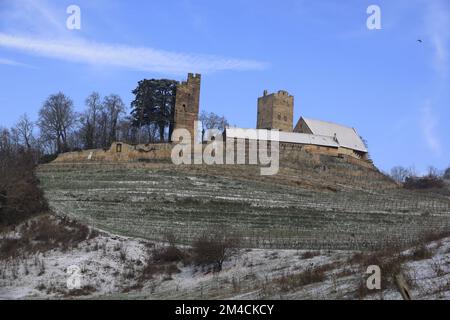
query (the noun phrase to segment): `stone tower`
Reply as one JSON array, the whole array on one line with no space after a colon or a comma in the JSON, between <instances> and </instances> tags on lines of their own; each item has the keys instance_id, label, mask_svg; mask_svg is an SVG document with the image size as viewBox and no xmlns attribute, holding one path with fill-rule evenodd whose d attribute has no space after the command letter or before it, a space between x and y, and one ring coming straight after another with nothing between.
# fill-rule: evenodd
<instances>
[{"instance_id":1,"label":"stone tower","mask_svg":"<svg viewBox=\"0 0 450 320\"><path fill-rule=\"evenodd\" d=\"M198 122L199 114L200 86L201 82L201 75L189 73L187 81L180 82L177 88L175 103L174 122L174 129L178 129L182 128L186 129L190 132L192 139L194 136L196 120Z\"/></svg>"},{"instance_id":2,"label":"stone tower","mask_svg":"<svg viewBox=\"0 0 450 320\"><path fill-rule=\"evenodd\" d=\"M281 90L276 93L268 94L267 90L265 90L263 96L258 99L257 129L278 129L285 132L293 132L293 119L294 97L287 92Z\"/></svg>"}]
</instances>

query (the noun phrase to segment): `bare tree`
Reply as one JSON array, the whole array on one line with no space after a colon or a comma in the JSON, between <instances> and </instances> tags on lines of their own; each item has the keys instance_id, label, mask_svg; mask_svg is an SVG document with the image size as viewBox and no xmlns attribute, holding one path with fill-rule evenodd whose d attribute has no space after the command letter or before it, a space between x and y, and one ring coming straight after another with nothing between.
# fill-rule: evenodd
<instances>
[{"instance_id":1,"label":"bare tree","mask_svg":"<svg viewBox=\"0 0 450 320\"><path fill-rule=\"evenodd\" d=\"M202 124L202 141L205 137L204 136L206 130L211 129L217 129L221 131L225 130L229 125L228 121L227 120L224 116L220 116L214 113L209 113L205 111L202 111L199 118Z\"/></svg>"},{"instance_id":2,"label":"bare tree","mask_svg":"<svg viewBox=\"0 0 450 320\"><path fill-rule=\"evenodd\" d=\"M391 169L391 173L390 174L391 178L395 180L398 183L404 183L406 179L409 175L409 170L401 166L396 166Z\"/></svg>"},{"instance_id":3,"label":"bare tree","mask_svg":"<svg viewBox=\"0 0 450 320\"><path fill-rule=\"evenodd\" d=\"M448 167L445 171L443 177L444 179L449 180L450 180L450 167Z\"/></svg>"},{"instance_id":4,"label":"bare tree","mask_svg":"<svg viewBox=\"0 0 450 320\"><path fill-rule=\"evenodd\" d=\"M440 171L440 170L433 166L429 166L428 169L428 176L431 177L439 178L440 177L443 175Z\"/></svg>"},{"instance_id":5,"label":"bare tree","mask_svg":"<svg viewBox=\"0 0 450 320\"><path fill-rule=\"evenodd\" d=\"M108 122L107 124L108 128L108 143L109 145L117 139L117 126L119 119L120 115L124 114L125 109L125 105L119 95L112 94L104 98L104 108L107 114L107 118Z\"/></svg>"},{"instance_id":6,"label":"bare tree","mask_svg":"<svg viewBox=\"0 0 450 320\"><path fill-rule=\"evenodd\" d=\"M209 265L213 265L216 272L220 272L222 269L223 262L238 252L240 243L240 237L231 233L225 231L224 227L222 227L217 230L213 230L203 233L193 244L194 262L198 265L206 266Z\"/></svg>"},{"instance_id":7,"label":"bare tree","mask_svg":"<svg viewBox=\"0 0 450 320\"><path fill-rule=\"evenodd\" d=\"M87 109L81 116L80 120L82 125L81 128L81 133L83 141L84 147L87 149L92 149L97 148L98 144L98 119L102 108L100 95L96 92L92 92L85 101Z\"/></svg>"},{"instance_id":8,"label":"bare tree","mask_svg":"<svg viewBox=\"0 0 450 320\"><path fill-rule=\"evenodd\" d=\"M47 140L55 142L57 152L59 153L67 151L69 149L68 140L69 133L76 121L76 116L73 110L73 103L71 99L66 96L61 91L58 94L52 95L46 100L39 112L39 118L38 125L41 131L41 135Z\"/></svg>"},{"instance_id":9,"label":"bare tree","mask_svg":"<svg viewBox=\"0 0 450 320\"><path fill-rule=\"evenodd\" d=\"M98 119L97 130L99 134L100 145L104 148L108 148L112 143L118 139L118 129L121 118L125 111L125 105L119 95L112 94L104 98L103 102L99 111Z\"/></svg>"},{"instance_id":10,"label":"bare tree","mask_svg":"<svg viewBox=\"0 0 450 320\"><path fill-rule=\"evenodd\" d=\"M199 118L202 124L203 129L215 129L224 130L229 124L227 120L224 116L220 116L214 113L209 113L205 111L202 111Z\"/></svg>"},{"instance_id":11,"label":"bare tree","mask_svg":"<svg viewBox=\"0 0 450 320\"><path fill-rule=\"evenodd\" d=\"M19 142L20 143L26 147L28 151L31 150L32 145L34 142L33 129L34 131L34 123L28 118L27 114L23 114L25 115L21 116L18 122L15 126L15 130L17 131Z\"/></svg>"}]
</instances>

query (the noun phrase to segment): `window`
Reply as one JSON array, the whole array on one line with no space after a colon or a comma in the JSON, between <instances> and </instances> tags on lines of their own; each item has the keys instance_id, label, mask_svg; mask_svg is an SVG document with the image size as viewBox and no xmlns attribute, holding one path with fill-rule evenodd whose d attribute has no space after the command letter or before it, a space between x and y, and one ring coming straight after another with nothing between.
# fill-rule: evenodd
<instances>
[{"instance_id":1,"label":"window","mask_svg":"<svg viewBox=\"0 0 450 320\"><path fill-rule=\"evenodd\" d=\"M121 153L122 151L122 143L121 145L120 143L116 145L116 151L117 153Z\"/></svg>"},{"instance_id":2,"label":"window","mask_svg":"<svg viewBox=\"0 0 450 320\"><path fill-rule=\"evenodd\" d=\"M281 114L278 114L278 120L281 120Z\"/></svg>"}]
</instances>

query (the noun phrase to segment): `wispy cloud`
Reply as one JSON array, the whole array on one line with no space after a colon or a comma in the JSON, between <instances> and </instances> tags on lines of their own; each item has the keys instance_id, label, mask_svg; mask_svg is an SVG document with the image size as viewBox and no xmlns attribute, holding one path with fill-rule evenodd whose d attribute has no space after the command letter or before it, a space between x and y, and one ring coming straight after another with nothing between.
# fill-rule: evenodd
<instances>
[{"instance_id":1,"label":"wispy cloud","mask_svg":"<svg viewBox=\"0 0 450 320\"><path fill-rule=\"evenodd\" d=\"M433 1L427 1L427 8L425 20L426 26L426 32L428 33L434 52L433 63L438 73L445 78L448 76L449 67L448 44L450 40L450 7L446 1L438 0Z\"/></svg>"},{"instance_id":2,"label":"wispy cloud","mask_svg":"<svg viewBox=\"0 0 450 320\"><path fill-rule=\"evenodd\" d=\"M438 124L438 119L434 111L430 101L428 101L425 106L421 110L421 116L420 125L423 136L428 147L434 154L436 156L441 156L442 152L442 146L440 140L436 131Z\"/></svg>"},{"instance_id":3,"label":"wispy cloud","mask_svg":"<svg viewBox=\"0 0 450 320\"><path fill-rule=\"evenodd\" d=\"M79 39L65 40L57 40L37 39L0 33L0 47L19 50L36 55L68 61L96 65L106 65L127 68L142 71L149 71L174 74L190 72L196 72L205 73L226 70L260 70L266 68L266 64L258 61L225 58L209 55L191 54L177 53L154 49L141 47L133 47L122 45L98 43Z\"/></svg>"},{"instance_id":4,"label":"wispy cloud","mask_svg":"<svg viewBox=\"0 0 450 320\"><path fill-rule=\"evenodd\" d=\"M61 10L57 11L54 6L47 0L2 0L0 3L1 7L0 16L0 25L3 31L3 32L14 33L19 33L24 32L35 35L42 34L51 35L60 34L68 30L65 30L65 11Z\"/></svg>"},{"instance_id":5,"label":"wispy cloud","mask_svg":"<svg viewBox=\"0 0 450 320\"><path fill-rule=\"evenodd\" d=\"M0 65L6 65L11 66L22 67L33 68L33 67L27 64L22 63L14 60L3 58L0 57Z\"/></svg>"}]
</instances>

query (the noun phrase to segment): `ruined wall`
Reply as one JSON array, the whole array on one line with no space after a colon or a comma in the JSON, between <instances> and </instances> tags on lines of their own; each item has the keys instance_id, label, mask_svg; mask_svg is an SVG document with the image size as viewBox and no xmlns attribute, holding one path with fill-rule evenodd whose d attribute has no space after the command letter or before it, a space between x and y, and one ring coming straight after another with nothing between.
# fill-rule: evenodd
<instances>
[{"instance_id":1,"label":"ruined wall","mask_svg":"<svg viewBox=\"0 0 450 320\"><path fill-rule=\"evenodd\" d=\"M200 74L195 74L189 73L187 81L180 83L177 87L176 99L175 103L174 122L174 128L177 129L183 128L187 129L190 133L193 138L195 129L194 123L198 121L199 109L200 94L201 76Z\"/></svg>"},{"instance_id":2,"label":"ruined wall","mask_svg":"<svg viewBox=\"0 0 450 320\"><path fill-rule=\"evenodd\" d=\"M171 155L172 144L167 143L140 145L129 145L125 143L117 142L112 144L109 150L105 150L99 149L65 153L58 156L55 162L83 162L87 161L110 162L150 161L158 161L169 160Z\"/></svg>"},{"instance_id":3,"label":"ruined wall","mask_svg":"<svg viewBox=\"0 0 450 320\"><path fill-rule=\"evenodd\" d=\"M264 95L258 99L257 129L278 129L282 131L289 132L293 132L293 119L294 99L295 98L285 91L281 91L268 95L266 90L264 91Z\"/></svg>"},{"instance_id":4,"label":"ruined wall","mask_svg":"<svg viewBox=\"0 0 450 320\"><path fill-rule=\"evenodd\" d=\"M98 149L60 154L54 162L58 163L65 162L148 162L171 162L171 155L174 144L170 143L139 145L129 145L125 143L117 142L112 144L111 148L107 150ZM298 161L307 154L312 155L317 163L321 162L320 156L338 157L350 163L360 165L369 168L375 168L373 164L364 159L357 158L352 151L347 149L348 153L342 148L337 148L318 146L283 143L279 143L280 159L280 165L283 159L293 162ZM245 154L245 163L249 164L249 155L250 143L247 139L244 144ZM237 142L234 140L229 140L223 144L226 149L226 143L234 145L234 159L236 164L237 156ZM257 142L256 146L263 149L265 151L270 148L270 144ZM203 144L200 152L203 153L208 144ZM226 163L226 156L224 152L224 163ZM194 153L191 158L194 159Z\"/></svg>"}]
</instances>

